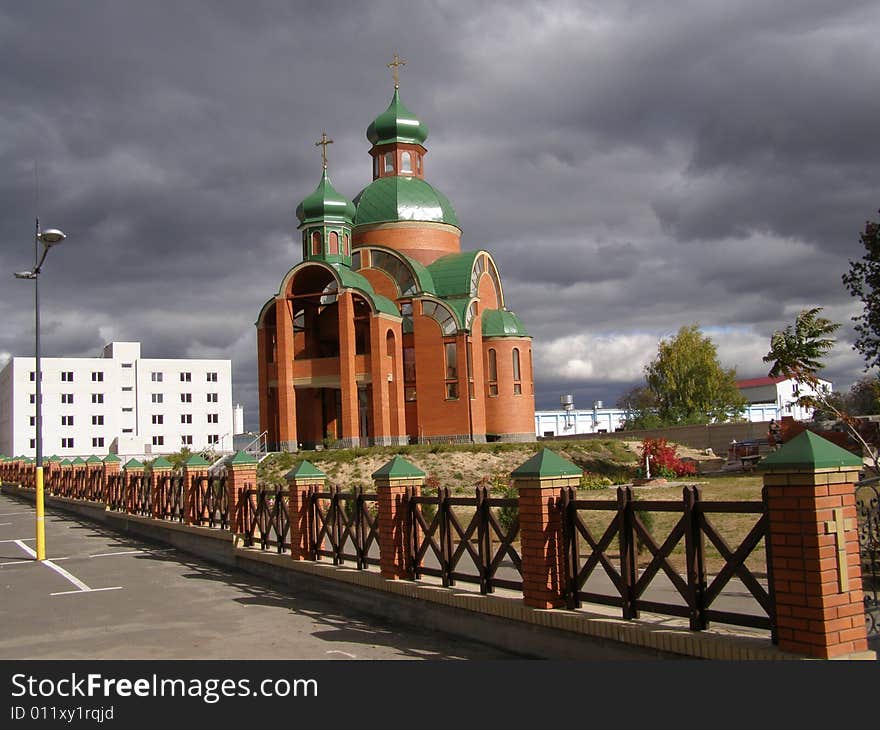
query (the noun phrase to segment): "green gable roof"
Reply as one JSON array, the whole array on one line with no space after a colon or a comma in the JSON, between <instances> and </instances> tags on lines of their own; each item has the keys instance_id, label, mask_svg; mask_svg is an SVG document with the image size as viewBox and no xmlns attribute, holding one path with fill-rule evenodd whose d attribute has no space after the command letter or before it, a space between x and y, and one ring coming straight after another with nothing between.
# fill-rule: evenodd
<instances>
[{"instance_id":1,"label":"green gable roof","mask_svg":"<svg viewBox=\"0 0 880 730\"><path fill-rule=\"evenodd\" d=\"M582 470L574 464L545 448L526 461L511 473L511 477L545 477L568 476L582 476Z\"/></svg>"},{"instance_id":2,"label":"green gable roof","mask_svg":"<svg viewBox=\"0 0 880 730\"><path fill-rule=\"evenodd\" d=\"M759 469L772 470L780 470L789 468L806 469L813 469L843 467L863 467L863 459L810 431L804 431L786 444L780 449L764 458L759 464Z\"/></svg>"},{"instance_id":3,"label":"green gable roof","mask_svg":"<svg viewBox=\"0 0 880 730\"><path fill-rule=\"evenodd\" d=\"M131 470L132 469L143 469L144 465L136 459L133 458L124 464L123 468Z\"/></svg>"},{"instance_id":4,"label":"green gable roof","mask_svg":"<svg viewBox=\"0 0 880 730\"><path fill-rule=\"evenodd\" d=\"M199 454L195 453L186 461L185 465L188 467L201 467L210 466L210 462L209 462L203 457Z\"/></svg>"},{"instance_id":5,"label":"green gable roof","mask_svg":"<svg viewBox=\"0 0 880 730\"><path fill-rule=\"evenodd\" d=\"M91 455L86 461L87 464L101 464L103 463L101 458L95 455Z\"/></svg>"},{"instance_id":6,"label":"green gable roof","mask_svg":"<svg viewBox=\"0 0 880 730\"><path fill-rule=\"evenodd\" d=\"M158 456L151 464L151 468L155 470L156 469L172 469L173 465L163 456Z\"/></svg>"},{"instance_id":7,"label":"green gable roof","mask_svg":"<svg viewBox=\"0 0 880 730\"><path fill-rule=\"evenodd\" d=\"M402 103L399 96L399 90L395 88L389 107L376 118L368 127L366 134L367 138L374 146L399 142L422 145L428 136L428 128L408 109Z\"/></svg>"},{"instance_id":8,"label":"green gable roof","mask_svg":"<svg viewBox=\"0 0 880 730\"><path fill-rule=\"evenodd\" d=\"M416 478L426 476L424 472L400 456L396 456L371 475L373 479L382 478Z\"/></svg>"},{"instance_id":9,"label":"green gable roof","mask_svg":"<svg viewBox=\"0 0 880 730\"><path fill-rule=\"evenodd\" d=\"M302 479L306 478L313 479L323 479L327 476L313 465L313 464L306 460L302 462L289 471L285 476L285 479L290 480L298 478Z\"/></svg>"},{"instance_id":10,"label":"green gable roof","mask_svg":"<svg viewBox=\"0 0 880 730\"><path fill-rule=\"evenodd\" d=\"M354 226L382 222L413 221L438 222L460 227L457 217L451 204L445 196L424 180L413 177L390 176L376 179L366 187L355 197L356 213L354 220Z\"/></svg>"},{"instance_id":11,"label":"green gable roof","mask_svg":"<svg viewBox=\"0 0 880 730\"><path fill-rule=\"evenodd\" d=\"M111 453L104 457L103 462L104 464L111 463L121 463L121 459L115 454Z\"/></svg>"},{"instance_id":12,"label":"green gable roof","mask_svg":"<svg viewBox=\"0 0 880 730\"><path fill-rule=\"evenodd\" d=\"M489 337L530 337L522 321L512 312L508 310L484 310L482 313L482 334L484 338Z\"/></svg>"},{"instance_id":13,"label":"green gable roof","mask_svg":"<svg viewBox=\"0 0 880 730\"><path fill-rule=\"evenodd\" d=\"M256 464L257 460L249 453L243 450L238 450L235 454L227 463L233 465L247 465Z\"/></svg>"}]
</instances>

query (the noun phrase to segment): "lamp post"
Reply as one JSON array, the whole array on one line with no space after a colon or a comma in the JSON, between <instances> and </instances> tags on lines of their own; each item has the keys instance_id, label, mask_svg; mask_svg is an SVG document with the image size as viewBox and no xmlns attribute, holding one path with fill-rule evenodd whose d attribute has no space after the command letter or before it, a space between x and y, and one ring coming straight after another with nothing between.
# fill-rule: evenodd
<instances>
[{"instance_id":1,"label":"lamp post","mask_svg":"<svg viewBox=\"0 0 880 730\"><path fill-rule=\"evenodd\" d=\"M31 271L14 273L15 278L33 280L35 296L35 424L36 431L35 438L36 453L35 458L36 516L36 546L37 560L45 560L44 493L42 458L42 426L40 328L39 295L38 278L49 249L66 238L65 234L57 229L41 230L38 216L35 221L34 256L34 267ZM42 256L38 259L40 242L43 246Z\"/></svg>"}]
</instances>

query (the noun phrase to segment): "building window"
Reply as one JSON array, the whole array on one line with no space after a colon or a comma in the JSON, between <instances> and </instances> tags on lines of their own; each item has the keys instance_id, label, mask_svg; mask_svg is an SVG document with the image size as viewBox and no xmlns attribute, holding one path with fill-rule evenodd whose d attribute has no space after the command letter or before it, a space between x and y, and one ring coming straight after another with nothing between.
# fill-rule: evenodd
<instances>
[{"instance_id":1,"label":"building window","mask_svg":"<svg viewBox=\"0 0 880 730\"><path fill-rule=\"evenodd\" d=\"M473 399L475 396L475 391L473 377L473 364L472 343L469 338L466 344L467 370L469 398Z\"/></svg>"},{"instance_id":2,"label":"building window","mask_svg":"<svg viewBox=\"0 0 880 730\"><path fill-rule=\"evenodd\" d=\"M219 414L213 413L211 414L207 414L207 422L215 424L219 423Z\"/></svg>"},{"instance_id":3,"label":"building window","mask_svg":"<svg viewBox=\"0 0 880 730\"><path fill-rule=\"evenodd\" d=\"M343 250L343 255L350 255L350 245L349 234L345 232L343 240L344 241Z\"/></svg>"},{"instance_id":4,"label":"building window","mask_svg":"<svg viewBox=\"0 0 880 730\"><path fill-rule=\"evenodd\" d=\"M91 400L93 404L100 404L104 403L104 394L100 393L93 393L91 396Z\"/></svg>"},{"instance_id":5,"label":"building window","mask_svg":"<svg viewBox=\"0 0 880 730\"><path fill-rule=\"evenodd\" d=\"M192 435L181 435L181 446L191 446L193 443L193 439Z\"/></svg>"},{"instance_id":6,"label":"building window","mask_svg":"<svg viewBox=\"0 0 880 730\"><path fill-rule=\"evenodd\" d=\"M35 371L30 371L29 376L29 380L34 383L36 379L36 375ZM41 379L42 381L42 377L41 376ZM42 376L42 372L41 375Z\"/></svg>"},{"instance_id":7,"label":"building window","mask_svg":"<svg viewBox=\"0 0 880 730\"><path fill-rule=\"evenodd\" d=\"M209 434L208 437L208 444L213 445L219 444L219 435L215 434Z\"/></svg>"},{"instance_id":8,"label":"building window","mask_svg":"<svg viewBox=\"0 0 880 730\"><path fill-rule=\"evenodd\" d=\"M122 363L121 366L123 368L131 368L133 367L133 363Z\"/></svg>"},{"instance_id":9,"label":"building window","mask_svg":"<svg viewBox=\"0 0 880 730\"><path fill-rule=\"evenodd\" d=\"M445 359L446 399L454 399L458 398L458 391L457 350L457 346L455 342L444 342Z\"/></svg>"},{"instance_id":10,"label":"building window","mask_svg":"<svg viewBox=\"0 0 880 730\"><path fill-rule=\"evenodd\" d=\"M180 422L183 424L191 424L192 422L192 414L181 414L180 418Z\"/></svg>"},{"instance_id":11,"label":"building window","mask_svg":"<svg viewBox=\"0 0 880 730\"><path fill-rule=\"evenodd\" d=\"M181 393L180 395L180 399L182 403L191 403L192 401L192 394L190 393Z\"/></svg>"},{"instance_id":12,"label":"building window","mask_svg":"<svg viewBox=\"0 0 880 730\"><path fill-rule=\"evenodd\" d=\"M401 157L401 171L404 173L412 173L412 160L410 151L403 151Z\"/></svg>"},{"instance_id":13,"label":"building window","mask_svg":"<svg viewBox=\"0 0 880 730\"><path fill-rule=\"evenodd\" d=\"M338 233L332 230L329 235L329 254L334 255L339 255L339 240Z\"/></svg>"},{"instance_id":14,"label":"building window","mask_svg":"<svg viewBox=\"0 0 880 730\"><path fill-rule=\"evenodd\" d=\"M154 382L163 382L163 373L161 372L152 372L151 375L151 381Z\"/></svg>"},{"instance_id":15,"label":"building window","mask_svg":"<svg viewBox=\"0 0 880 730\"><path fill-rule=\"evenodd\" d=\"M373 171L374 179L378 177L379 175L379 161L378 156L377 156L373 158Z\"/></svg>"},{"instance_id":16,"label":"building window","mask_svg":"<svg viewBox=\"0 0 880 730\"><path fill-rule=\"evenodd\" d=\"M387 152L384 156L384 171L387 173L394 171L394 152Z\"/></svg>"},{"instance_id":17,"label":"building window","mask_svg":"<svg viewBox=\"0 0 880 730\"><path fill-rule=\"evenodd\" d=\"M181 372L180 375L180 381L183 382L191 382L191 372Z\"/></svg>"},{"instance_id":18,"label":"building window","mask_svg":"<svg viewBox=\"0 0 880 730\"><path fill-rule=\"evenodd\" d=\"M35 416L30 416L29 423L30 426L35 426L36 418Z\"/></svg>"},{"instance_id":19,"label":"building window","mask_svg":"<svg viewBox=\"0 0 880 730\"><path fill-rule=\"evenodd\" d=\"M216 393L208 393L207 396L207 402L210 403L217 403L218 401L218 394Z\"/></svg>"},{"instance_id":20,"label":"building window","mask_svg":"<svg viewBox=\"0 0 880 730\"><path fill-rule=\"evenodd\" d=\"M127 433L129 434L133 433L133 428L123 428L122 431L123 433Z\"/></svg>"},{"instance_id":21,"label":"building window","mask_svg":"<svg viewBox=\"0 0 880 730\"><path fill-rule=\"evenodd\" d=\"M104 371L92 371L91 376L92 382L104 382Z\"/></svg>"},{"instance_id":22,"label":"building window","mask_svg":"<svg viewBox=\"0 0 880 730\"><path fill-rule=\"evenodd\" d=\"M163 394L161 393L154 393L151 397L152 403L161 404L163 403Z\"/></svg>"},{"instance_id":23,"label":"building window","mask_svg":"<svg viewBox=\"0 0 880 730\"><path fill-rule=\"evenodd\" d=\"M74 448L74 439L71 437L67 437L61 439L62 448Z\"/></svg>"},{"instance_id":24,"label":"building window","mask_svg":"<svg viewBox=\"0 0 880 730\"><path fill-rule=\"evenodd\" d=\"M93 415L92 418L92 425L104 425L104 416L102 415Z\"/></svg>"},{"instance_id":25,"label":"building window","mask_svg":"<svg viewBox=\"0 0 880 730\"><path fill-rule=\"evenodd\" d=\"M122 389L123 392L132 392L133 390L133 386L123 386Z\"/></svg>"},{"instance_id":26,"label":"building window","mask_svg":"<svg viewBox=\"0 0 880 730\"><path fill-rule=\"evenodd\" d=\"M93 437L92 440L92 446L94 447L103 448L104 446L104 438L102 437Z\"/></svg>"},{"instance_id":27,"label":"building window","mask_svg":"<svg viewBox=\"0 0 880 730\"><path fill-rule=\"evenodd\" d=\"M122 412L126 413L127 412L133 412L133 407L123 407L122 410Z\"/></svg>"},{"instance_id":28,"label":"building window","mask_svg":"<svg viewBox=\"0 0 880 730\"><path fill-rule=\"evenodd\" d=\"M152 438L152 446L164 446L164 436L160 435L153 435Z\"/></svg>"},{"instance_id":29,"label":"building window","mask_svg":"<svg viewBox=\"0 0 880 730\"><path fill-rule=\"evenodd\" d=\"M66 394L61 394L61 400L62 404L73 404L74 400L74 396L71 392Z\"/></svg>"},{"instance_id":30,"label":"building window","mask_svg":"<svg viewBox=\"0 0 880 730\"><path fill-rule=\"evenodd\" d=\"M63 415L61 418L61 426L74 426L74 416L70 415Z\"/></svg>"},{"instance_id":31,"label":"building window","mask_svg":"<svg viewBox=\"0 0 880 730\"><path fill-rule=\"evenodd\" d=\"M488 388L489 396L493 397L498 395L497 359L495 349L488 349Z\"/></svg>"},{"instance_id":32,"label":"building window","mask_svg":"<svg viewBox=\"0 0 880 730\"><path fill-rule=\"evenodd\" d=\"M74 378L74 374L73 371L63 371L61 374L61 378L62 382L73 382Z\"/></svg>"},{"instance_id":33,"label":"building window","mask_svg":"<svg viewBox=\"0 0 880 730\"><path fill-rule=\"evenodd\" d=\"M414 347L403 347L403 363L404 393L405 401L410 402L416 401L417 397L416 384L416 375L415 352Z\"/></svg>"},{"instance_id":34,"label":"building window","mask_svg":"<svg viewBox=\"0 0 880 730\"><path fill-rule=\"evenodd\" d=\"M207 382L217 382L218 378L218 374L215 372L208 372L207 375Z\"/></svg>"},{"instance_id":35,"label":"building window","mask_svg":"<svg viewBox=\"0 0 880 730\"><path fill-rule=\"evenodd\" d=\"M416 157L416 168L418 173L421 173L421 156L417 154Z\"/></svg>"},{"instance_id":36,"label":"building window","mask_svg":"<svg viewBox=\"0 0 880 730\"><path fill-rule=\"evenodd\" d=\"M153 425L162 425L164 422L164 416L160 414L153 414L151 420Z\"/></svg>"},{"instance_id":37,"label":"building window","mask_svg":"<svg viewBox=\"0 0 880 730\"><path fill-rule=\"evenodd\" d=\"M312 255L316 256L321 254L321 239L320 232L314 231L311 236L311 247Z\"/></svg>"},{"instance_id":38,"label":"building window","mask_svg":"<svg viewBox=\"0 0 880 730\"><path fill-rule=\"evenodd\" d=\"M514 395L521 395L522 391L521 381L520 358L520 353L518 348L514 348L512 352L513 378L514 381L513 388Z\"/></svg>"},{"instance_id":39,"label":"building window","mask_svg":"<svg viewBox=\"0 0 880 730\"><path fill-rule=\"evenodd\" d=\"M36 443L36 439L30 439L29 441L31 450L32 449L35 449Z\"/></svg>"}]
</instances>

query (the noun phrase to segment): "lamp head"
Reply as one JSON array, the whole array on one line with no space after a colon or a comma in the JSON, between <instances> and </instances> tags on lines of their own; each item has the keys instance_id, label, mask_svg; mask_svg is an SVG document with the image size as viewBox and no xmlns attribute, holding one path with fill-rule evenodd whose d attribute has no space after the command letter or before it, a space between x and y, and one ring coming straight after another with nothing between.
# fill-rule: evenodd
<instances>
[{"instance_id":1,"label":"lamp head","mask_svg":"<svg viewBox=\"0 0 880 730\"><path fill-rule=\"evenodd\" d=\"M18 279L34 279L38 276L35 272L31 271L24 272L15 272L14 277Z\"/></svg>"},{"instance_id":2,"label":"lamp head","mask_svg":"<svg viewBox=\"0 0 880 730\"><path fill-rule=\"evenodd\" d=\"M47 248L62 242L67 237L60 229L46 229L39 234L39 238Z\"/></svg>"}]
</instances>

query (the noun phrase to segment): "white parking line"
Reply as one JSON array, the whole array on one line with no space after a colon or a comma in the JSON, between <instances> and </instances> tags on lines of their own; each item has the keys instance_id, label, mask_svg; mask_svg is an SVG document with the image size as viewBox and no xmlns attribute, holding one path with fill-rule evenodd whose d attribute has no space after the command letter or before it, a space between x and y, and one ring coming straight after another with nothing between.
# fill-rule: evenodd
<instances>
[{"instance_id":1,"label":"white parking line","mask_svg":"<svg viewBox=\"0 0 880 730\"><path fill-rule=\"evenodd\" d=\"M30 541L35 541L36 538L23 538L19 539L14 539L0 540L0 543L16 543Z\"/></svg>"},{"instance_id":2,"label":"white parking line","mask_svg":"<svg viewBox=\"0 0 880 730\"><path fill-rule=\"evenodd\" d=\"M0 514L0 517L6 517L23 515L28 514L34 514L35 510L29 510L31 511Z\"/></svg>"},{"instance_id":3,"label":"white parking line","mask_svg":"<svg viewBox=\"0 0 880 730\"><path fill-rule=\"evenodd\" d=\"M14 523L0 523L0 527L5 526L10 526Z\"/></svg>"},{"instance_id":4,"label":"white parking line","mask_svg":"<svg viewBox=\"0 0 880 730\"><path fill-rule=\"evenodd\" d=\"M122 589L122 586L113 587L109 588L93 589L60 566L49 560L43 560L42 563L72 583L79 590L49 594L53 596L58 595L66 595L79 592L93 592ZM26 545L21 541L15 541L17 545L32 557L36 559L36 552Z\"/></svg>"},{"instance_id":5,"label":"white parking line","mask_svg":"<svg viewBox=\"0 0 880 730\"><path fill-rule=\"evenodd\" d=\"M133 551L113 552L109 553L97 554L88 556L92 558L115 556L123 555L142 554L146 551L142 550L135 550Z\"/></svg>"}]
</instances>

